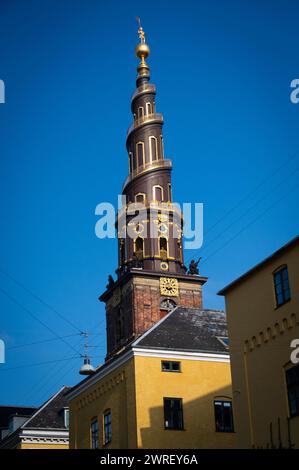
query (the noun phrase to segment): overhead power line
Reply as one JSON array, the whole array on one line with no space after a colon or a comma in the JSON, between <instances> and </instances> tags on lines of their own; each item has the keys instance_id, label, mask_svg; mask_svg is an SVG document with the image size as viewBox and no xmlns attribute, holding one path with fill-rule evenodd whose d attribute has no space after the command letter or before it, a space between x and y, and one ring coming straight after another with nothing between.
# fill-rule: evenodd
<instances>
[{"instance_id":1,"label":"overhead power line","mask_svg":"<svg viewBox=\"0 0 299 470\"><path fill-rule=\"evenodd\" d=\"M299 168L296 168L294 171L276 185L273 188L260 198L251 206L245 211L236 219L233 221L217 235L209 242L204 246L203 250L205 250L206 249L218 239L234 225L238 222L245 216L262 202L270 195L279 187L283 184L296 173L299 171Z\"/></svg>"},{"instance_id":2,"label":"overhead power line","mask_svg":"<svg viewBox=\"0 0 299 470\"><path fill-rule=\"evenodd\" d=\"M287 196L298 188L299 188L298 184L286 193L267 208L260 214L250 222L246 225L233 236L217 249L209 255L202 261L201 265L205 263L214 256L220 251L224 248L242 233L250 226L265 215L268 212L276 205L280 202Z\"/></svg>"},{"instance_id":3,"label":"overhead power line","mask_svg":"<svg viewBox=\"0 0 299 470\"><path fill-rule=\"evenodd\" d=\"M24 344L11 346L5 349L7 350L20 349L26 347L37 345L49 342L58 341L58 340L63 338L63 339L80 335L80 333L75 333L77 334L71 334L62 336L59 338L54 338L42 340Z\"/></svg>"},{"instance_id":4,"label":"overhead power line","mask_svg":"<svg viewBox=\"0 0 299 470\"><path fill-rule=\"evenodd\" d=\"M73 328L80 333L83 331L70 320L65 316L61 314L58 310L45 301L39 296L33 292L22 283L19 281L13 276L6 271L4 269L0 268L0 272L29 294L47 308L53 312L59 317L67 323Z\"/></svg>"},{"instance_id":5,"label":"overhead power line","mask_svg":"<svg viewBox=\"0 0 299 470\"><path fill-rule=\"evenodd\" d=\"M7 368L0 368L0 372L10 371L11 370L28 368L54 363L62 362L63 361L67 361L75 359L81 358L81 354L80 356L74 356L66 358L59 359L46 361L42 362L35 363L29 364L25 364L11 367Z\"/></svg>"},{"instance_id":6,"label":"overhead power line","mask_svg":"<svg viewBox=\"0 0 299 470\"><path fill-rule=\"evenodd\" d=\"M34 314L26 307L24 306L17 300L7 292L7 291L0 287L0 291L8 298L17 305L24 311L38 322L54 335L55 337L59 339L78 354L80 354L80 352L75 349L71 344L62 337L58 335L55 331L39 318Z\"/></svg>"},{"instance_id":7,"label":"overhead power line","mask_svg":"<svg viewBox=\"0 0 299 470\"><path fill-rule=\"evenodd\" d=\"M256 186L251 190L242 198L231 208L220 217L212 226L208 227L207 231L204 233L208 234L211 231L222 221L229 215L246 200L253 194L261 188L267 182L280 172L280 170L293 160L299 155L299 150L297 150L283 163L278 167L269 175L265 178Z\"/></svg>"}]
</instances>

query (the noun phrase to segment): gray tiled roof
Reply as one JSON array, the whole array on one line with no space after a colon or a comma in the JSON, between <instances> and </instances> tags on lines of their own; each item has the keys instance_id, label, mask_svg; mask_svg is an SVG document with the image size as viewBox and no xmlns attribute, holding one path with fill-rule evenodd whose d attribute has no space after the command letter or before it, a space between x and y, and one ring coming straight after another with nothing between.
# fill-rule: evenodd
<instances>
[{"instance_id":1,"label":"gray tiled roof","mask_svg":"<svg viewBox=\"0 0 299 470\"><path fill-rule=\"evenodd\" d=\"M227 348L219 341L217 337L228 337L226 318L224 311L182 307L178 307L171 312L167 317L142 336L133 347L160 349L166 349L198 352L227 353Z\"/></svg>"},{"instance_id":2,"label":"gray tiled roof","mask_svg":"<svg viewBox=\"0 0 299 470\"><path fill-rule=\"evenodd\" d=\"M68 407L68 403L66 395L70 388L71 387L63 387L57 395L52 398L38 409L31 419L30 419L21 427L25 429L28 428L40 428L45 429L49 428L54 429L65 429L64 420L63 409Z\"/></svg>"}]
</instances>

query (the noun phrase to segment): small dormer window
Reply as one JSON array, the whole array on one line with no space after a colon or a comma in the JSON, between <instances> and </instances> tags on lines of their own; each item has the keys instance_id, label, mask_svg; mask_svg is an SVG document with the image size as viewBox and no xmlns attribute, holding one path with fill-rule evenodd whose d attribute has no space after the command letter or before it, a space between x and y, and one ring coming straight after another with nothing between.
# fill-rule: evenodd
<instances>
[{"instance_id":1,"label":"small dormer window","mask_svg":"<svg viewBox=\"0 0 299 470\"><path fill-rule=\"evenodd\" d=\"M67 429L69 429L69 408L64 408L64 414L63 412L64 418L64 427Z\"/></svg>"}]
</instances>

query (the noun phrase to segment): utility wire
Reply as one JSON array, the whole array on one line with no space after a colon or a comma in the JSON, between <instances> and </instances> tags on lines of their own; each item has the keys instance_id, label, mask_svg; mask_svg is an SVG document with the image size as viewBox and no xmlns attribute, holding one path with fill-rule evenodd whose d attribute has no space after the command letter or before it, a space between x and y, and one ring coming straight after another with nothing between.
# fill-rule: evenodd
<instances>
[{"instance_id":1,"label":"utility wire","mask_svg":"<svg viewBox=\"0 0 299 470\"><path fill-rule=\"evenodd\" d=\"M26 307L24 306L12 296L5 290L4 289L0 287L0 291L8 298L17 305L24 311L42 325L56 337L66 344L66 345L72 349L78 354L80 354L80 352L75 349L71 344L62 337L57 334L54 330L41 320Z\"/></svg>"},{"instance_id":2,"label":"utility wire","mask_svg":"<svg viewBox=\"0 0 299 470\"><path fill-rule=\"evenodd\" d=\"M299 168L296 168L293 172L281 181L276 185L267 193L263 196L255 203L251 206L236 219L231 223L215 237L205 245L203 249L205 250L206 249L218 239L228 230L245 216L253 209L259 205L262 202L278 188L296 173L299 171Z\"/></svg>"},{"instance_id":3,"label":"utility wire","mask_svg":"<svg viewBox=\"0 0 299 470\"><path fill-rule=\"evenodd\" d=\"M54 360L46 361L37 363L27 364L17 366L6 368L2 368L1 367L0 372L4 372L17 369L31 368L32 367L44 365L52 363L57 363L59 362L71 360L81 358L81 356L73 356L71 357Z\"/></svg>"},{"instance_id":4,"label":"utility wire","mask_svg":"<svg viewBox=\"0 0 299 470\"><path fill-rule=\"evenodd\" d=\"M253 224L262 217L277 204L280 202L287 196L299 187L299 185L296 185L296 186L286 193L272 204L260 214L240 230L232 237L226 242L213 252L205 258L201 264L201 265L205 263L214 256L220 251L224 248L236 238L250 226Z\"/></svg>"},{"instance_id":5,"label":"utility wire","mask_svg":"<svg viewBox=\"0 0 299 470\"><path fill-rule=\"evenodd\" d=\"M5 349L7 350L19 349L22 348L32 346L45 343L50 342L56 341L62 338L67 338L81 335L78 333L75 334L71 334L63 336L62 336L59 338L54 338L43 340L38 341L24 344L12 346Z\"/></svg>"},{"instance_id":6,"label":"utility wire","mask_svg":"<svg viewBox=\"0 0 299 470\"><path fill-rule=\"evenodd\" d=\"M1 368L0 371L4 372L16 369L22 369L29 368L37 366L45 365L53 363L55 363L55 364L59 362L65 361L82 358L82 355L78 356L75 356L53 360L45 361L36 363L26 364L15 366L7 368ZM94 355L96 356L88 356L92 358L99 357L101 357L98 355Z\"/></svg>"},{"instance_id":7,"label":"utility wire","mask_svg":"<svg viewBox=\"0 0 299 470\"><path fill-rule=\"evenodd\" d=\"M211 226L209 227L205 233L207 234L211 231L223 220L230 214L246 200L254 193L258 190L268 181L274 176L291 161L299 155L299 150L298 150L290 156L285 162L273 171L270 175L265 178L255 187L251 190L242 198L239 201Z\"/></svg>"},{"instance_id":8,"label":"utility wire","mask_svg":"<svg viewBox=\"0 0 299 470\"><path fill-rule=\"evenodd\" d=\"M81 334L82 330L74 324L74 323L59 312L58 312L56 308L53 307L39 296L33 292L23 284L10 274L6 271L4 269L0 268L0 272L29 294L47 308L53 312L67 323L73 328Z\"/></svg>"}]
</instances>

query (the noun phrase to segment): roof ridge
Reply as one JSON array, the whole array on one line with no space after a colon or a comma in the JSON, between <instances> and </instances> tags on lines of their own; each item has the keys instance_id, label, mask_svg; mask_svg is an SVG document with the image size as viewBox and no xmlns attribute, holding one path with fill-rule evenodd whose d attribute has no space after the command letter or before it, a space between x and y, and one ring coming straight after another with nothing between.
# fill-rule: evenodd
<instances>
[{"instance_id":1,"label":"roof ridge","mask_svg":"<svg viewBox=\"0 0 299 470\"><path fill-rule=\"evenodd\" d=\"M224 309L207 308L203 308L190 306L191 307L181 305L181 306L176 307L178 308L191 310L204 311L212 311L226 313Z\"/></svg>"}]
</instances>

